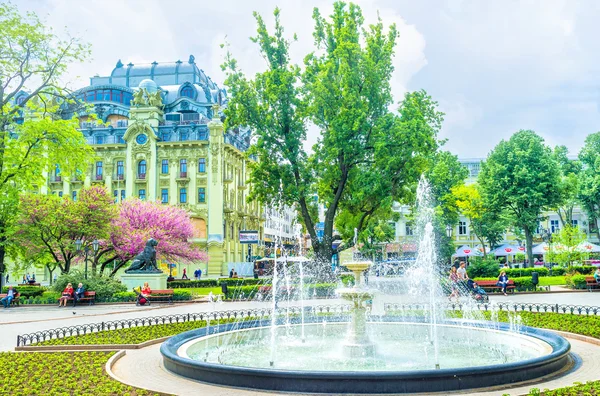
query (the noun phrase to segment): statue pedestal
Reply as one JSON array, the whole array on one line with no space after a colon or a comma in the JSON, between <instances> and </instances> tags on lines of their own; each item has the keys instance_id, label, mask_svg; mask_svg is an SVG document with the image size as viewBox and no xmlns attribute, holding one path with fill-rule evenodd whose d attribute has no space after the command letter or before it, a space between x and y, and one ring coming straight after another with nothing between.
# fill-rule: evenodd
<instances>
[{"instance_id":1,"label":"statue pedestal","mask_svg":"<svg viewBox=\"0 0 600 396\"><path fill-rule=\"evenodd\" d=\"M141 272L139 273L125 273L121 275L121 282L127 286L127 290L130 291L137 286L142 287L145 282L147 282L152 290L162 290L167 289L167 274L163 273L147 273Z\"/></svg>"}]
</instances>

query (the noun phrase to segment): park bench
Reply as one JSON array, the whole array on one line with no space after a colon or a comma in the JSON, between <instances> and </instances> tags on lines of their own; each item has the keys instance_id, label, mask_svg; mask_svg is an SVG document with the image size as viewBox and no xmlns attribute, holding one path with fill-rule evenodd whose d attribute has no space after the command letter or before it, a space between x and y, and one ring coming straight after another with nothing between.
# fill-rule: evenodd
<instances>
[{"instance_id":1,"label":"park bench","mask_svg":"<svg viewBox=\"0 0 600 396\"><path fill-rule=\"evenodd\" d=\"M12 302L11 300L11 305L15 305L19 306L20 304L20 294L18 291L15 297L14 295ZM8 295L7 293L2 293L4 294L0 294L0 300Z\"/></svg>"},{"instance_id":2,"label":"park bench","mask_svg":"<svg viewBox=\"0 0 600 396\"><path fill-rule=\"evenodd\" d=\"M152 290L151 294L150 295L146 297L149 306L151 300L165 300L169 302L170 303L174 302L173 301L174 290L170 289L167 289L163 290ZM138 303L135 304L138 305Z\"/></svg>"},{"instance_id":3,"label":"park bench","mask_svg":"<svg viewBox=\"0 0 600 396\"><path fill-rule=\"evenodd\" d=\"M79 299L80 300L75 300L74 295L66 299L69 301L73 301L73 307L75 307L77 302L78 301L88 301L90 306L91 305L95 304L96 292L94 291L85 291L83 297ZM58 300L60 300L61 296Z\"/></svg>"},{"instance_id":4,"label":"park bench","mask_svg":"<svg viewBox=\"0 0 600 396\"><path fill-rule=\"evenodd\" d=\"M600 287L600 285L593 276L586 276L586 285L589 292L590 290L590 292Z\"/></svg>"},{"instance_id":5,"label":"park bench","mask_svg":"<svg viewBox=\"0 0 600 396\"><path fill-rule=\"evenodd\" d=\"M495 280L476 280L475 282L482 288L486 291L494 292L495 291L501 291L501 287L497 285L497 281ZM507 292L509 292L513 293L515 289L514 280L510 279L506 288Z\"/></svg>"}]
</instances>

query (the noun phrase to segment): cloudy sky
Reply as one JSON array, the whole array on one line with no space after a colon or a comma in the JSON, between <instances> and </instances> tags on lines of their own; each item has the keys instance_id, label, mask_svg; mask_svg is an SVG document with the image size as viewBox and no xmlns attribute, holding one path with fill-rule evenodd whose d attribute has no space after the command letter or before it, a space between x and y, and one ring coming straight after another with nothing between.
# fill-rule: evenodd
<instances>
[{"instance_id":1,"label":"cloudy sky","mask_svg":"<svg viewBox=\"0 0 600 396\"><path fill-rule=\"evenodd\" d=\"M600 1L556 0L449 0L358 0L368 22L374 22L378 11L386 24L396 23L400 32L395 61L396 69L393 80L394 96L398 101L407 90L425 89L438 101L446 118L441 136L448 139L447 148L462 157L483 157L502 139L521 129L532 129L542 135L550 145L565 144L575 155L588 134L600 130L599 95L600 44L599 37ZM81 36L93 45L93 58L90 62L72 67L69 77L76 88L86 85L90 76L110 74L117 61L138 63L185 60L194 53L198 65L220 85L224 77L220 69L224 53L219 44L227 41L244 71L251 74L264 69L264 62L248 38L254 34L255 26L251 11L259 11L270 23L273 7L280 6L287 34L297 33L299 41L292 48L293 61L299 62L312 48L312 9L319 6L328 15L331 1L270 0L170 1L146 0L31 0L17 3L21 8L36 11L59 33L66 26L70 33Z\"/></svg>"}]
</instances>

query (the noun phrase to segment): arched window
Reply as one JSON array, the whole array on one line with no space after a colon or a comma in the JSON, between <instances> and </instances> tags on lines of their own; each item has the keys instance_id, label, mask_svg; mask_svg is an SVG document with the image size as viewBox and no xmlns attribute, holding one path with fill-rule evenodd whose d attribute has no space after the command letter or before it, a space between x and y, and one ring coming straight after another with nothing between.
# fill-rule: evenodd
<instances>
[{"instance_id":1,"label":"arched window","mask_svg":"<svg viewBox=\"0 0 600 396\"><path fill-rule=\"evenodd\" d=\"M21 95L23 96L18 97L16 100L17 105L21 105L24 101L26 97L26 95Z\"/></svg>"},{"instance_id":2,"label":"arched window","mask_svg":"<svg viewBox=\"0 0 600 396\"><path fill-rule=\"evenodd\" d=\"M182 88L180 92L180 96L183 97L194 98L194 91L192 87L190 86L186 86Z\"/></svg>"},{"instance_id":3,"label":"arched window","mask_svg":"<svg viewBox=\"0 0 600 396\"><path fill-rule=\"evenodd\" d=\"M141 160L138 164L138 179L145 179L146 173L146 162L145 160Z\"/></svg>"}]
</instances>

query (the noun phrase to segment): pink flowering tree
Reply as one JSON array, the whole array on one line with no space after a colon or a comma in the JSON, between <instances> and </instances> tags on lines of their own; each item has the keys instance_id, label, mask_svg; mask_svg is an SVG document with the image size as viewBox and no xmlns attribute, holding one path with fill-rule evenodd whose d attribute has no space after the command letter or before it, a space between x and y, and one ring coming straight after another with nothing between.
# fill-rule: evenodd
<instances>
[{"instance_id":1,"label":"pink flowering tree","mask_svg":"<svg viewBox=\"0 0 600 396\"><path fill-rule=\"evenodd\" d=\"M112 222L112 230L109 242L115 262L111 275L113 275L128 262L143 250L148 239L152 238L159 242L156 248L158 259L173 261L194 262L207 260L207 254L188 240L193 237L194 229L188 214L185 210L175 206L165 205L158 202L144 201L136 199L126 200L121 204L119 214ZM105 260L100 267L102 272L112 260Z\"/></svg>"}]
</instances>

